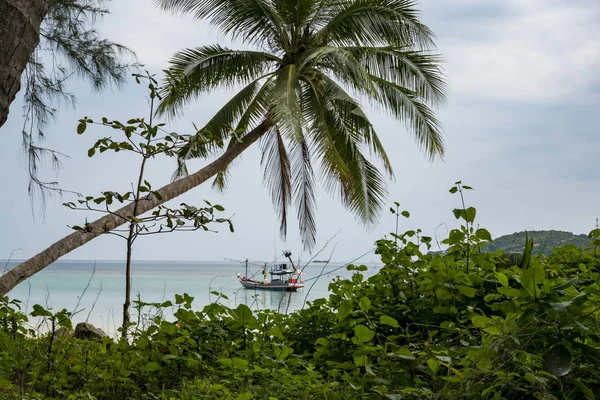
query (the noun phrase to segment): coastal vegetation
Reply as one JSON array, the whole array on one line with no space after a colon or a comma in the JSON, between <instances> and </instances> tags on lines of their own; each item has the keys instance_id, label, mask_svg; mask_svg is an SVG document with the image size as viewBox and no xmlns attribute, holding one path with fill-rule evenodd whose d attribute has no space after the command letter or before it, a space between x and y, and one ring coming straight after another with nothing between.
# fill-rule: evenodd
<instances>
[{"instance_id":1,"label":"coastal vegetation","mask_svg":"<svg viewBox=\"0 0 600 400\"><path fill-rule=\"evenodd\" d=\"M534 239L534 244L533 253L539 255L549 255L553 253L554 248L567 245L572 245L577 247L583 249L590 245L590 240L587 234L574 234L570 232L551 230L543 230L541 231L530 231L516 232L511 234L500 236L484 246L482 250L493 252L497 250L501 250L505 252L522 252L526 241L526 237Z\"/></svg>"},{"instance_id":2,"label":"coastal vegetation","mask_svg":"<svg viewBox=\"0 0 600 400\"><path fill-rule=\"evenodd\" d=\"M579 236L556 231L526 232L493 239L489 231L477 225L477 209L466 204L471 187L457 181L450 191L459 206L451 212L458 223L441 241L444 251L431 252L433 238L419 229L397 230L410 224L410 214L397 203L389 210L396 219L396 231L374 243L383 267L371 275L365 265L348 265L352 277L333 280L328 297L308 302L302 309L289 313L240 305L225 307L226 294L211 291L215 301L199 310L188 292L157 304L130 300L132 246L140 235L186 230L210 230L214 223L234 227L219 204L167 206L168 202L212 179L216 188L225 189L233 162L255 143L260 145L264 179L279 218L281 235L285 238L293 205L304 249L312 250L316 242L315 189L320 182L365 226L376 224L387 197L386 179L393 177L391 162L362 102L405 124L418 145L431 160L444 154L441 126L433 111L446 100L446 85L431 30L421 22L413 0L155 0L160 9L195 16L243 46L235 50L217 44L181 50L172 57L161 87L152 75L134 74L134 78L149 84L150 114L125 121L84 117L77 122L78 135L97 125L116 134L98 139L87 155L91 158L105 152L134 152L142 159L131 191L98 190L102 193L64 203L67 208L105 214L100 219L73 226L73 233L0 276L0 400L56 400L329 399L595 399L600 390L600 228ZM93 28L94 16L105 15L104 0L0 0L0 87L0 128L6 121L9 107L23 81L27 116L23 133L33 187L60 191L56 184L38 179L36 163L44 153L57 159L57 153L36 144L45 124L55 111L53 100L71 98L62 85L72 75L89 78L95 88L121 83L130 66L121 58L130 51L119 45L102 39ZM114 338L84 323L73 328L71 312L35 304L29 313L19 300L7 297L10 290L66 254L104 234L120 235L127 242L126 286L120 337ZM229 101L203 126L186 135L166 132L157 117L179 115L189 103L220 88L238 89ZM172 157L179 165L172 182L156 190L145 175L146 162L158 156ZM38 52L46 46L70 62L72 69L56 65L57 74L47 75ZM186 161L196 158L212 161L188 175ZM130 308L136 308L136 318L130 318Z\"/></svg>"},{"instance_id":3,"label":"coastal vegetation","mask_svg":"<svg viewBox=\"0 0 600 400\"><path fill-rule=\"evenodd\" d=\"M533 254L534 242L528 238L519 265L506 265L499 252L480 251L492 239L488 230L474 227L476 209L464 206L453 211L461 223L443 240L450 250L444 254L427 253L433 239L419 230L408 230L377 241L377 251L384 265L377 274L365 278L365 266L349 266L353 277L332 282L329 297L313 301L304 309L287 315L268 310L253 311L243 304L231 309L216 301L200 310L192 308L193 297L183 294L161 304L135 303L146 319L132 330L131 342L103 337L95 340L73 337L68 313L35 307L32 315L46 317L53 329L44 335L28 329L18 302L4 297L0 309L0 397L8 399L285 399L289 398L310 399L443 399L470 398L595 399L600 389L600 306L599 267L600 229L589 233L589 248L559 247L549 257L539 258ZM174 320L162 318L165 308L174 308ZM468 186L457 184L452 190L462 196Z\"/></svg>"},{"instance_id":4,"label":"coastal vegetation","mask_svg":"<svg viewBox=\"0 0 600 400\"><path fill-rule=\"evenodd\" d=\"M230 164L254 143L260 142L265 184L269 190L281 222L280 232L285 238L290 204L295 203L299 229L304 247L311 250L315 243L316 178L334 196L364 225L371 226L377 222L387 194L385 174L392 177L391 163L379 138L359 99L403 122L427 155L433 158L443 154L441 127L432 109L445 100L446 86L431 30L418 19L419 15L412 0L358 0L354 1L312 0L272 2L268 1L207 0L166 0L158 2L164 9L191 14L212 24L250 49L236 50L215 45L183 50L173 56L163 87L159 112L175 114L195 98L219 88L243 87L194 136L189 145L179 150L180 165L179 176L185 176L155 191L136 207L129 204L89 224L91 229L72 233L0 277L0 294L4 294L54 261L101 235L126 223L129 217L142 215L215 177L216 187L224 188ZM187 175L185 159L214 157L214 161L194 173ZM85 117L79 123L83 128L93 119Z\"/></svg>"},{"instance_id":5,"label":"coastal vegetation","mask_svg":"<svg viewBox=\"0 0 600 400\"><path fill-rule=\"evenodd\" d=\"M110 207L114 203L120 205L129 204L133 206L130 214L121 214L125 228L117 229L105 224L100 227L87 222L81 225L73 225L72 229L78 232L90 233L100 229L99 234L112 234L125 240L126 246L125 273L125 300L123 306L122 326L121 330L122 336L126 339L130 321L131 288L133 245L140 236L186 231L209 230L209 226L219 223L227 223L233 233L233 225L230 219L219 217L215 214L225 211L221 205L214 205L205 200L203 206L196 206L183 203L177 208L160 205L151 213L140 217L138 211L143 203L154 197L162 201L161 194L153 189L146 175L148 161L161 157L176 157L179 150L198 140L190 135L181 135L174 133L164 133L163 124L153 124L155 101L158 97L159 88L154 77L147 73L135 75L136 82L148 84L150 103L148 119L142 118L128 120L125 124L116 120L110 121L104 117L98 125L121 132L123 138L115 140L111 137L99 138L88 151L88 156L93 157L106 152L123 153L132 153L141 159L135 185L131 184L133 190L124 192L105 190L98 196L88 196L62 204L70 209L88 211L110 215L114 214ZM80 121L77 130L78 135L86 131L88 124L94 124L91 119L85 118Z\"/></svg>"}]
</instances>

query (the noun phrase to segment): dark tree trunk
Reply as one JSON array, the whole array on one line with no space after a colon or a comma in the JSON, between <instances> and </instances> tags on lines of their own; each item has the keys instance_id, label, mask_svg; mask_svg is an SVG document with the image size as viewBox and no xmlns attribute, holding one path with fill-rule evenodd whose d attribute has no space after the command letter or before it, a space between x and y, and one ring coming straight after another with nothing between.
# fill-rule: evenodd
<instances>
[{"instance_id":1,"label":"dark tree trunk","mask_svg":"<svg viewBox=\"0 0 600 400\"><path fill-rule=\"evenodd\" d=\"M6 122L11 104L20 88L21 76L32 54L40 41L40 25L46 14L48 6L47 0L0 0L0 127Z\"/></svg>"},{"instance_id":2,"label":"dark tree trunk","mask_svg":"<svg viewBox=\"0 0 600 400\"><path fill-rule=\"evenodd\" d=\"M234 145L214 161L195 173L171 183L158 190L163 200L158 200L156 196L150 196L146 199L140 200L137 210L134 214L134 202L91 223L89 232L78 231L63 238L32 258L20 264L0 277L0 295L5 295L17 285L46 267L64 255L76 249L95 238L126 223L132 215L141 215L164 203L173 199L200 185L218 173L252 144L258 140L267 130L267 125L263 123L244 136L241 142Z\"/></svg>"}]
</instances>

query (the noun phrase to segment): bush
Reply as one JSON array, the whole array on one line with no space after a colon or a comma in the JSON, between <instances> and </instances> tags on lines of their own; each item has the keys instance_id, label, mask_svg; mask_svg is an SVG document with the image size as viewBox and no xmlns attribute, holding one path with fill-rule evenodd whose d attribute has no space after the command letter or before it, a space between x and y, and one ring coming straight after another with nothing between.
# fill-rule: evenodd
<instances>
[{"instance_id":1,"label":"bush","mask_svg":"<svg viewBox=\"0 0 600 400\"><path fill-rule=\"evenodd\" d=\"M354 273L351 279L336 279L330 286L330 298L316 300L304 309L285 316L269 310L253 312L243 304L233 310L215 302L195 312L191 305L193 298L185 294L162 304L138 303L138 307L174 308L175 322L157 316L149 320L145 328L134 330L132 342L110 340L90 341L51 333L41 336L24 328L27 318L20 310L18 301L2 298L0 309L0 396L9 399L279 399L340 399L363 398L415 399L594 398L600 391L600 307L599 266L600 230L590 233L591 247L586 251L567 245L546 258L531 256L533 242L529 239L516 266L500 253L481 253L480 248L492 238L485 229L474 229L475 209L464 207L453 212L463 225L449 233L445 254L427 253L432 239L412 230L377 241L377 251L385 267L365 280L365 266L348 266ZM65 314L36 308L35 312L53 320L55 328L69 324ZM461 193L469 188L458 183L454 192Z\"/></svg>"}]
</instances>

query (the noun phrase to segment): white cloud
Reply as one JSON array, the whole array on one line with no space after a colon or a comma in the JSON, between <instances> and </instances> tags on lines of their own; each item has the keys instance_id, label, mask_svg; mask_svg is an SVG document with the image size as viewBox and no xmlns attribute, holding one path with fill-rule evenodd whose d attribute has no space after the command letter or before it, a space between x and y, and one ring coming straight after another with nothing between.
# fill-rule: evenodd
<instances>
[{"instance_id":1,"label":"white cloud","mask_svg":"<svg viewBox=\"0 0 600 400\"><path fill-rule=\"evenodd\" d=\"M158 9L151 0L130 0L123 2L111 2L111 14L105 19L102 32L114 41L128 46L135 51L141 62L154 70L165 68L170 57L177 51L186 48L218 43L228 46L231 42L205 21L197 20L189 15L178 15Z\"/></svg>"},{"instance_id":2,"label":"white cloud","mask_svg":"<svg viewBox=\"0 0 600 400\"><path fill-rule=\"evenodd\" d=\"M600 6L585 3L530 0L511 0L503 3L509 14L496 18L461 20L460 33L449 37L440 37L441 50L448 60L447 69L454 93L512 101L554 103L569 100L590 100L589 87L600 83L600 29Z\"/></svg>"}]
</instances>

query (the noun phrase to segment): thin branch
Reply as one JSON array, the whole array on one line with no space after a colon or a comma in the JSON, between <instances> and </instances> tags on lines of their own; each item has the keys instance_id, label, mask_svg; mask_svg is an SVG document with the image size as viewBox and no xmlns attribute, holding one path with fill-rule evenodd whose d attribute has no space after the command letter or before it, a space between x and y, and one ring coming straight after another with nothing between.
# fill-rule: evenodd
<instances>
[{"instance_id":1,"label":"thin branch","mask_svg":"<svg viewBox=\"0 0 600 400\"><path fill-rule=\"evenodd\" d=\"M86 318L85 322L88 322L92 312L94 309L98 300L103 289L103 282L101 279L100 286L100 287L95 300L94 300Z\"/></svg>"},{"instance_id":2,"label":"thin branch","mask_svg":"<svg viewBox=\"0 0 600 400\"><path fill-rule=\"evenodd\" d=\"M84 310L77 310L79 306L82 299L90 285L93 278L94 278L96 271L96 266L97 264L95 260L92 272L86 286L84 288L81 294L78 298L78 299L77 303L72 312L72 316L76 316L75 315Z\"/></svg>"},{"instance_id":3,"label":"thin branch","mask_svg":"<svg viewBox=\"0 0 600 400\"><path fill-rule=\"evenodd\" d=\"M307 292L302 307L303 310L309 295L312 289L319 279L320 276L322 276L325 269L330 262L332 256L337 246L337 242L333 248L329 258L326 262L321 270L321 271Z\"/></svg>"},{"instance_id":4,"label":"thin branch","mask_svg":"<svg viewBox=\"0 0 600 400\"><path fill-rule=\"evenodd\" d=\"M10 254L8 259L7 259L3 273L4 275L8 270L10 261L11 261L13 254L17 251L24 251L24 249L20 248L15 248L17 249L13 249Z\"/></svg>"}]
</instances>

